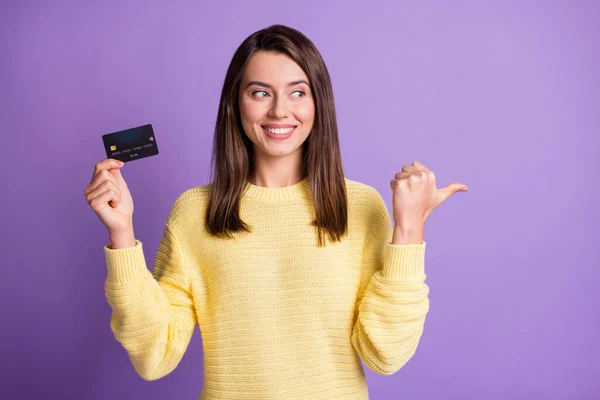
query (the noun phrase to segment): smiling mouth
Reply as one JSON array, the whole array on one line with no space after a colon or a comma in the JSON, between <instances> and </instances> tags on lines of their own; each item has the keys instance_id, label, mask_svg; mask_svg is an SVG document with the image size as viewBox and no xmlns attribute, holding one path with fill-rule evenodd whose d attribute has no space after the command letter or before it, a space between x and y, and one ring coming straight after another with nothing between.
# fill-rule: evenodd
<instances>
[{"instance_id":1,"label":"smiling mouth","mask_svg":"<svg viewBox=\"0 0 600 400\"><path fill-rule=\"evenodd\" d=\"M282 134L280 135L286 134L290 132L295 129L296 126L287 127L283 128L274 128L262 126L263 128L264 129L270 133L275 134Z\"/></svg>"},{"instance_id":2,"label":"smiling mouth","mask_svg":"<svg viewBox=\"0 0 600 400\"><path fill-rule=\"evenodd\" d=\"M292 135L296 131L297 126L291 125L283 127L276 127L278 128L271 127L261 126L263 130L267 136L273 139L280 139L278 140L286 139Z\"/></svg>"}]
</instances>

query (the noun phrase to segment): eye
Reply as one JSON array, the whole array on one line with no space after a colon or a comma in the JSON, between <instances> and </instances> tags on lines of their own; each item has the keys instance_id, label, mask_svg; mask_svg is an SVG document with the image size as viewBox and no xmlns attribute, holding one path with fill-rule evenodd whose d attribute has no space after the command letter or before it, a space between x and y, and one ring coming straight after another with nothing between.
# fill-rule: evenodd
<instances>
[{"instance_id":1,"label":"eye","mask_svg":"<svg viewBox=\"0 0 600 400\"><path fill-rule=\"evenodd\" d=\"M305 93L303 91L299 90L292 92L294 93L298 93L302 94L299 96L295 96L297 97L301 97L305 96Z\"/></svg>"},{"instance_id":2,"label":"eye","mask_svg":"<svg viewBox=\"0 0 600 400\"><path fill-rule=\"evenodd\" d=\"M266 91L262 90L259 90L252 92L252 95L256 97L266 97L264 96L256 96L256 93L262 93L269 94Z\"/></svg>"}]
</instances>

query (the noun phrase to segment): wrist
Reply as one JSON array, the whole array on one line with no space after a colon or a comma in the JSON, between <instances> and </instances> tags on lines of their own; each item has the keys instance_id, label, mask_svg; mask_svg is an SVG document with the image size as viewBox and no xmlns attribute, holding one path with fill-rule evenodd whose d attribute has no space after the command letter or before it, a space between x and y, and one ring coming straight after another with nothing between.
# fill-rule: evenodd
<instances>
[{"instance_id":1,"label":"wrist","mask_svg":"<svg viewBox=\"0 0 600 400\"><path fill-rule=\"evenodd\" d=\"M136 242L135 239L135 235L133 229L128 230L123 232L109 232L110 244L111 249L117 249L135 246Z\"/></svg>"},{"instance_id":2,"label":"wrist","mask_svg":"<svg viewBox=\"0 0 600 400\"><path fill-rule=\"evenodd\" d=\"M424 237L424 225L395 225L393 231L393 236L391 244L396 244L394 245L403 244L422 244Z\"/></svg>"}]
</instances>

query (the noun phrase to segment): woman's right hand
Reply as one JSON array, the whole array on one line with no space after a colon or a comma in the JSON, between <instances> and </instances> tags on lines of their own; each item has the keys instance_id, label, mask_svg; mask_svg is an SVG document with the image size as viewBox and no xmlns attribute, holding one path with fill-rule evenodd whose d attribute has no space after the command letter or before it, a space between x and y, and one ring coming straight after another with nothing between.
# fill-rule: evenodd
<instances>
[{"instance_id":1,"label":"woman's right hand","mask_svg":"<svg viewBox=\"0 0 600 400\"><path fill-rule=\"evenodd\" d=\"M133 221L132 217L134 209L132 197L125 181L121 174L120 169L123 167L124 163L116 159L108 158L96 164L90 184L84 189L84 194L88 203L92 209L107 228L110 234L120 234L133 230Z\"/></svg>"}]
</instances>

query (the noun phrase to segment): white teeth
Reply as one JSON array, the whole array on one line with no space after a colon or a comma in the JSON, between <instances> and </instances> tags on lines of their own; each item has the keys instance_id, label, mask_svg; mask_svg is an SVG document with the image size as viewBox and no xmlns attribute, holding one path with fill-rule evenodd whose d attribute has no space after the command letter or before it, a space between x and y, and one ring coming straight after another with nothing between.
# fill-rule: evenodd
<instances>
[{"instance_id":1,"label":"white teeth","mask_svg":"<svg viewBox=\"0 0 600 400\"><path fill-rule=\"evenodd\" d=\"M280 129L270 128L264 128L271 133L276 134L284 134L288 133L294 129L293 127L291 128L284 128Z\"/></svg>"}]
</instances>

